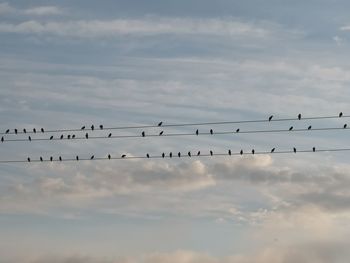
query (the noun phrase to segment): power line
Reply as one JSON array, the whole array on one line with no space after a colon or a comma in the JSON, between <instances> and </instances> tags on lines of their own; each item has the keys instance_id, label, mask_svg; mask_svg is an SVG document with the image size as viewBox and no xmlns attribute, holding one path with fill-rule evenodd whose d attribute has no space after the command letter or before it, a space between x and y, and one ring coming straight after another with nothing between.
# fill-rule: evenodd
<instances>
[{"instance_id":1,"label":"power line","mask_svg":"<svg viewBox=\"0 0 350 263\"><path fill-rule=\"evenodd\" d=\"M197 155L195 153L190 155L189 154L185 154L180 157L175 156L175 154L171 157L168 155L155 155L147 157L147 155L143 156L136 156L114 157L94 157L93 159L89 158L79 158L78 160L75 158L61 158L61 160L52 158L52 162L50 159L42 159L42 161L39 159L30 159L30 161L26 160L0 160L0 164L13 163L26 163L31 162L29 163L60 162L70 162L91 161L114 160L121 160L144 159L170 159L193 158L205 157L226 156L234 156L257 155L263 155L267 154L271 155L280 154L287 154L294 153L292 154L302 153L306 153L339 152L350 151L350 148L344 148L322 149L318 149L314 148L316 149L312 149L296 150L297 151L292 150L274 151L275 152L267 151L262 151L248 152L240 153L240 152L222 153L203 154Z\"/></svg>"},{"instance_id":2,"label":"power line","mask_svg":"<svg viewBox=\"0 0 350 263\"><path fill-rule=\"evenodd\" d=\"M129 126L109 127L105 127L100 124L101 128L97 127L91 128L93 127L82 129L61 129L45 130L41 133L49 133L70 132L92 131L95 130L114 130L137 129L143 129L161 127L177 127L196 126L215 125L238 124L254 123L275 122L280 122L300 120L300 121L305 120L333 119L345 118L349 118L350 115L340 115L335 116L323 116L303 117L299 119L298 117L294 118L280 118L249 120L232 121L210 122L187 123L169 124L163 124L151 125ZM17 130L17 133L13 130L8 130L4 132L0 132L0 135L11 134L29 134L40 133L40 129L34 131L30 130L24 132L23 130Z\"/></svg>"},{"instance_id":3,"label":"power line","mask_svg":"<svg viewBox=\"0 0 350 263\"><path fill-rule=\"evenodd\" d=\"M213 136L215 135L242 134L270 133L299 132L325 131L336 130L349 130L348 128L343 126L344 127L329 127L317 128L285 129L258 130L247 130L231 131L205 132L198 132L198 134L194 133L163 133L162 135L156 134L145 134L145 136L141 135L128 135L94 136L89 135L87 139L86 136L71 138L66 137L60 138L61 137L53 138L34 138L26 139L28 138L16 139L4 139L3 142L25 142L30 141L28 142L37 141L59 141L66 140L70 141L79 140L102 139L118 139L135 138L160 137L158 138L165 137L192 136L208 135Z\"/></svg>"}]
</instances>

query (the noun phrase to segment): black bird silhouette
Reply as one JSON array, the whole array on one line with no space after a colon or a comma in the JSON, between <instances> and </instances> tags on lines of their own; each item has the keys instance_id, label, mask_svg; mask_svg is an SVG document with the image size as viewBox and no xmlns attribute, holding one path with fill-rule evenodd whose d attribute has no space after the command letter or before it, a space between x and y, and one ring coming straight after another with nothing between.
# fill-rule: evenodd
<instances>
[{"instance_id":1,"label":"black bird silhouette","mask_svg":"<svg viewBox=\"0 0 350 263\"><path fill-rule=\"evenodd\" d=\"M189 150L188 155L190 158L191 156L191 152Z\"/></svg>"},{"instance_id":2,"label":"black bird silhouette","mask_svg":"<svg viewBox=\"0 0 350 263\"><path fill-rule=\"evenodd\" d=\"M346 129L347 128L347 124L344 124L343 128Z\"/></svg>"},{"instance_id":3,"label":"black bird silhouette","mask_svg":"<svg viewBox=\"0 0 350 263\"><path fill-rule=\"evenodd\" d=\"M308 126L308 130L311 130L312 126L310 126L312 125Z\"/></svg>"},{"instance_id":4,"label":"black bird silhouette","mask_svg":"<svg viewBox=\"0 0 350 263\"><path fill-rule=\"evenodd\" d=\"M79 156L77 154L76 158L77 162L79 160Z\"/></svg>"},{"instance_id":5,"label":"black bird silhouette","mask_svg":"<svg viewBox=\"0 0 350 263\"><path fill-rule=\"evenodd\" d=\"M44 133L45 132L43 127L42 129L41 127L41 132Z\"/></svg>"},{"instance_id":6,"label":"black bird silhouette","mask_svg":"<svg viewBox=\"0 0 350 263\"><path fill-rule=\"evenodd\" d=\"M196 133L197 137L199 134L199 130L197 128Z\"/></svg>"},{"instance_id":7,"label":"black bird silhouette","mask_svg":"<svg viewBox=\"0 0 350 263\"><path fill-rule=\"evenodd\" d=\"M293 150L295 154L296 152L296 148L294 146Z\"/></svg>"},{"instance_id":8,"label":"black bird silhouette","mask_svg":"<svg viewBox=\"0 0 350 263\"><path fill-rule=\"evenodd\" d=\"M170 152L169 155L170 158L172 158L172 152Z\"/></svg>"},{"instance_id":9,"label":"black bird silhouette","mask_svg":"<svg viewBox=\"0 0 350 263\"><path fill-rule=\"evenodd\" d=\"M213 130L211 128L210 130L210 134L212 135L213 134Z\"/></svg>"},{"instance_id":10,"label":"black bird silhouette","mask_svg":"<svg viewBox=\"0 0 350 263\"><path fill-rule=\"evenodd\" d=\"M145 133L146 132L142 131L142 137L145 137Z\"/></svg>"},{"instance_id":11,"label":"black bird silhouette","mask_svg":"<svg viewBox=\"0 0 350 263\"><path fill-rule=\"evenodd\" d=\"M29 141L33 140L31 138L31 136L28 136Z\"/></svg>"},{"instance_id":12,"label":"black bird silhouette","mask_svg":"<svg viewBox=\"0 0 350 263\"><path fill-rule=\"evenodd\" d=\"M24 127L23 132L24 133L26 133L26 129Z\"/></svg>"},{"instance_id":13,"label":"black bird silhouette","mask_svg":"<svg viewBox=\"0 0 350 263\"><path fill-rule=\"evenodd\" d=\"M91 160L94 159L94 155L93 154L90 158Z\"/></svg>"},{"instance_id":14,"label":"black bird silhouette","mask_svg":"<svg viewBox=\"0 0 350 263\"><path fill-rule=\"evenodd\" d=\"M271 115L268 120L271 121L273 117L273 115Z\"/></svg>"},{"instance_id":15,"label":"black bird silhouette","mask_svg":"<svg viewBox=\"0 0 350 263\"><path fill-rule=\"evenodd\" d=\"M88 133L85 134L86 139L88 139Z\"/></svg>"},{"instance_id":16,"label":"black bird silhouette","mask_svg":"<svg viewBox=\"0 0 350 263\"><path fill-rule=\"evenodd\" d=\"M54 137L55 136L50 136L50 140L52 140Z\"/></svg>"},{"instance_id":17,"label":"black bird silhouette","mask_svg":"<svg viewBox=\"0 0 350 263\"><path fill-rule=\"evenodd\" d=\"M293 126L292 125L289 129L289 131L293 130Z\"/></svg>"},{"instance_id":18,"label":"black bird silhouette","mask_svg":"<svg viewBox=\"0 0 350 263\"><path fill-rule=\"evenodd\" d=\"M43 159L40 155L40 160L42 163Z\"/></svg>"},{"instance_id":19,"label":"black bird silhouette","mask_svg":"<svg viewBox=\"0 0 350 263\"><path fill-rule=\"evenodd\" d=\"M343 113L341 111L339 114L339 118L343 116Z\"/></svg>"},{"instance_id":20,"label":"black bird silhouette","mask_svg":"<svg viewBox=\"0 0 350 263\"><path fill-rule=\"evenodd\" d=\"M71 135L68 135L67 138L70 139L71 137Z\"/></svg>"},{"instance_id":21,"label":"black bird silhouette","mask_svg":"<svg viewBox=\"0 0 350 263\"><path fill-rule=\"evenodd\" d=\"M64 137L63 133L60 137L60 139L63 139Z\"/></svg>"},{"instance_id":22,"label":"black bird silhouette","mask_svg":"<svg viewBox=\"0 0 350 263\"><path fill-rule=\"evenodd\" d=\"M85 126L83 126L82 125L81 130L85 130Z\"/></svg>"},{"instance_id":23,"label":"black bird silhouette","mask_svg":"<svg viewBox=\"0 0 350 263\"><path fill-rule=\"evenodd\" d=\"M18 130L16 129L14 129L15 134L19 133L18 132Z\"/></svg>"},{"instance_id":24,"label":"black bird silhouette","mask_svg":"<svg viewBox=\"0 0 350 263\"><path fill-rule=\"evenodd\" d=\"M4 137L2 135L1 140L1 142L4 142Z\"/></svg>"},{"instance_id":25,"label":"black bird silhouette","mask_svg":"<svg viewBox=\"0 0 350 263\"><path fill-rule=\"evenodd\" d=\"M109 133L108 138L111 138L112 134L113 133Z\"/></svg>"},{"instance_id":26,"label":"black bird silhouette","mask_svg":"<svg viewBox=\"0 0 350 263\"><path fill-rule=\"evenodd\" d=\"M29 162L32 160L28 157L27 160Z\"/></svg>"},{"instance_id":27,"label":"black bird silhouette","mask_svg":"<svg viewBox=\"0 0 350 263\"><path fill-rule=\"evenodd\" d=\"M159 136L163 135L163 131L162 130L159 134Z\"/></svg>"},{"instance_id":28,"label":"black bird silhouette","mask_svg":"<svg viewBox=\"0 0 350 263\"><path fill-rule=\"evenodd\" d=\"M242 151L241 149L240 154L243 155L243 150Z\"/></svg>"},{"instance_id":29,"label":"black bird silhouette","mask_svg":"<svg viewBox=\"0 0 350 263\"><path fill-rule=\"evenodd\" d=\"M111 159L111 155L109 153L108 155L108 159Z\"/></svg>"},{"instance_id":30,"label":"black bird silhouette","mask_svg":"<svg viewBox=\"0 0 350 263\"><path fill-rule=\"evenodd\" d=\"M162 158L166 157L165 156L165 153L162 153Z\"/></svg>"},{"instance_id":31,"label":"black bird silhouette","mask_svg":"<svg viewBox=\"0 0 350 263\"><path fill-rule=\"evenodd\" d=\"M210 150L210 155L213 156L213 152L214 151Z\"/></svg>"},{"instance_id":32,"label":"black bird silhouette","mask_svg":"<svg viewBox=\"0 0 350 263\"><path fill-rule=\"evenodd\" d=\"M240 128L236 129L236 133L237 133L241 130L239 129Z\"/></svg>"},{"instance_id":33,"label":"black bird silhouette","mask_svg":"<svg viewBox=\"0 0 350 263\"><path fill-rule=\"evenodd\" d=\"M51 155L50 159L51 163L53 161L53 157Z\"/></svg>"},{"instance_id":34,"label":"black bird silhouette","mask_svg":"<svg viewBox=\"0 0 350 263\"><path fill-rule=\"evenodd\" d=\"M33 132L36 133L36 129L34 128L33 127Z\"/></svg>"},{"instance_id":35,"label":"black bird silhouette","mask_svg":"<svg viewBox=\"0 0 350 263\"><path fill-rule=\"evenodd\" d=\"M99 127L102 131L103 129L103 125L99 125Z\"/></svg>"},{"instance_id":36,"label":"black bird silhouette","mask_svg":"<svg viewBox=\"0 0 350 263\"><path fill-rule=\"evenodd\" d=\"M92 125L91 128L92 132L94 129L94 125Z\"/></svg>"},{"instance_id":37,"label":"black bird silhouette","mask_svg":"<svg viewBox=\"0 0 350 263\"><path fill-rule=\"evenodd\" d=\"M231 155L232 154L230 149L229 151L228 149L228 154Z\"/></svg>"},{"instance_id":38,"label":"black bird silhouette","mask_svg":"<svg viewBox=\"0 0 350 263\"><path fill-rule=\"evenodd\" d=\"M146 157L149 158L150 158L149 154L147 152Z\"/></svg>"},{"instance_id":39,"label":"black bird silhouette","mask_svg":"<svg viewBox=\"0 0 350 263\"><path fill-rule=\"evenodd\" d=\"M271 151L272 154L275 150L275 148L272 148Z\"/></svg>"},{"instance_id":40,"label":"black bird silhouette","mask_svg":"<svg viewBox=\"0 0 350 263\"><path fill-rule=\"evenodd\" d=\"M254 155L255 154L255 150L253 148L252 150L252 154Z\"/></svg>"},{"instance_id":41,"label":"black bird silhouette","mask_svg":"<svg viewBox=\"0 0 350 263\"><path fill-rule=\"evenodd\" d=\"M181 157L181 153L179 151L178 153L178 157L180 158Z\"/></svg>"},{"instance_id":42,"label":"black bird silhouette","mask_svg":"<svg viewBox=\"0 0 350 263\"><path fill-rule=\"evenodd\" d=\"M162 121L158 123L159 128L163 123Z\"/></svg>"},{"instance_id":43,"label":"black bird silhouette","mask_svg":"<svg viewBox=\"0 0 350 263\"><path fill-rule=\"evenodd\" d=\"M6 134L8 134L10 130L8 128L6 131Z\"/></svg>"},{"instance_id":44,"label":"black bird silhouette","mask_svg":"<svg viewBox=\"0 0 350 263\"><path fill-rule=\"evenodd\" d=\"M298 116L298 120L302 119L301 118L301 114L299 112Z\"/></svg>"},{"instance_id":45,"label":"black bird silhouette","mask_svg":"<svg viewBox=\"0 0 350 263\"><path fill-rule=\"evenodd\" d=\"M314 153L316 150L316 148L314 147L312 149Z\"/></svg>"},{"instance_id":46,"label":"black bird silhouette","mask_svg":"<svg viewBox=\"0 0 350 263\"><path fill-rule=\"evenodd\" d=\"M125 158L127 156L124 154L120 157Z\"/></svg>"},{"instance_id":47,"label":"black bird silhouette","mask_svg":"<svg viewBox=\"0 0 350 263\"><path fill-rule=\"evenodd\" d=\"M197 156L200 156L200 153L202 152L198 151L197 154Z\"/></svg>"},{"instance_id":48,"label":"black bird silhouette","mask_svg":"<svg viewBox=\"0 0 350 263\"><path fill-rule=\"evenodd\" d=\"M62 157L60 155L59 157L59 161L62 161Z\"/></svg>"},{"instance_id":49,"label":"black bird silhouette","mask_svg":"<svg viewBox=\"0 0 350 263\"><path fill-rule=\"evenodd\" d=\"M73 140L75 138L75 134L73 134L72 137Z\"/></svg>"}]
</instances>

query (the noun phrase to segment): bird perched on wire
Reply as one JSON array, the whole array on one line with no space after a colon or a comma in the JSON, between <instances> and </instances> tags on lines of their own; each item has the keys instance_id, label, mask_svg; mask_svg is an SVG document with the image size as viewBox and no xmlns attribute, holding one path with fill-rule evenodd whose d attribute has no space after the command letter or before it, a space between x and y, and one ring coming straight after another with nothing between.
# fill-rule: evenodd
<instances>
[{"instance_id":1,"label":"bird perched on wire","mask_svg":"<svg viewBox=\"0 0 350 263\"><path fill-rule=\"evenodd\" d=\"M52 162L53 161L53 157L51 155L50 157L50 161Z\"/></svg>"},{"instance_id":2,"label":"bird perched on wire","mask_svg":"<svg viewBox=\"0 0 350 263\"><path fill-rule=\"evenodd\" d=\"M254 155L255 154L255 150L253 148L252 150L252 154Z\"/></svg>"},{"instance_id":3,"label":"bird perched on wire","mask_svg":"<svg viewBox=\"0 0 350 263\"><path fill-rule=\"evenodd\" d=\"M161 125L162 127L163 122L162 121L158 123L159 128Z\"/></svg>"},{"instance_id":4,"label":"bird perched on wire","mask_svg":"<svg viewBox=\"0 0 350 263\"><path fill-rule=\"evenodd\" d=\"M24 127L23 132L24 133L26 133L26 129Z\"/></svg>"},{"instance_id":5,"label":"bird perched on wire","mask_svg":"<svg viewBox=\"0 0 350 263\"><path fill-rule=\"evenodd\" d=\"M61 141L64 137L64 136L63 133L60 137Z\"/></svg>"},{"instance_id":6,"label":"bird perched on wire","mask_svg":"<svg viewBox=\"0 0 350 263\"><path fill-rule=\"evenodd\" d=\"M308 126L308 130L311 130L312 126L310 126L312 125Z\"/></svg>"},{"instance_id":7,"label":"bird perched on wire","mask_svg":"<svg viewBox=\"0 0 350 263\"><path fill-rule=\"evenodd\" d=\"M43 162L43 159L40 155L40 161Z\"/></svg>"},{"instance_id":8,"label":"bird perched on wire","mask_svg":"<svg viewBox=\"0 0 350 263\"><path fill-rule=\"evenodd\" d=\"M79 160L79 156L77 154L76 158L77 162Z\"/></svg>"},{"instance_id":9,"label":"bird perched on wire","mask_svg":"<svg viewBox=\"0 0 350 263\"><path fill-rule=\"evenodd\" d=\"M346 129L347 128L347 124L344 124L343 128Z\"/></svg>"},{"instance_id":10,"label":"bird perched on wire","mask_svg":"<svg viewBox=\"0 0 350 263\"><path fill-rule=\"evenodd\" d=\"M149 154L147 152L146 157L149 158L150 158Z\"/></svg>"},{"instance_id":11,"label":"bird perched on wire","mask_svg":"<svg viewBox=\"0 0 350 263\"><path fill-rule=\"evenodd\" d=\"M339 118L340 118L344 115L343 114L341 111L339 114Z\"/></svg>"},{"instance_id":12,"label":"bird perched on wire","mask_svg":"<svg viewBox=\"0 0 350 263\"><path fill-rule=\"evenodd\" d=\"M214 130L210 129L210 134L213 135L213 131Z\"/></svg>"},{"instance_id":13,"label":"bird perched on wire","mask_svg":"<svg viewBox=\"0 0 350 263\"><path fill-rule=\"evenodd\" d=\"M228 151L229 156L230 155L232 154L230 148Z\"/></svg>"},{"instance_id":14,"label":"bird perched on wire","mask_svg":"<svg viewBox=\"0 0 350 263\"><path fill-rule=\"evenodd\" d=\"M87 132L85 135L86 140L87 139L88 139L89 136Z\"/></svg>"},{"instance_id":15,"label":"bird perched on wire","mask_svg":"<svg viewBox=\"0 0 350 263\"><path fill-rule=\"evenodd\" d=\"M5 133L8 134L10 131L8 128Z\"/></svg>"},{"instance_id":16,"label":"bird perched on wire","mask_svg":"<svg viewBox=\"0 0 350 263\"><path fill-rule=\"evenodd\" d=\"M273 117L273 115L271 115L268 120L271 121Z\"/></svg>"},{"instance_id":17,"label":"bird perched on wire","mask_svg":"<svg viewBox=\"0 0 350 263\"><path fill-rule=\"evenodd\" d=\"M34 128L33 127L33 132L36 133L36 129Z\"/></svg>"},{"instance_id":18,"label":"bird perched on wire","mask_svg":"<svg viewBox=\"0 0 350 263\"><path fill-rule=\"evenodd\" d=\"M163 135L164 130L163 132L162 130L159 134L159 136Z\"/></svg>"},{"instance_id":19,"label":"bird perched on wire","mask_svg":"<svg viewBox=\"0 0 350 263\"><path fill-rule=\"evenodd\" d=\"M191 156L191 152L189 150L188 155L190 158Z\"/></svg>"},{"instance_id":20,"label":"bird perched on wire","mask_svg":"<svg viewBox=\"0 0 350 263\"><path fill-rule=\"evenodd\" d=\"M4 137L2 135L1 140L1 142L4 142Z\"/></svg>"},{"instance_id":21,"label":"bird perched on wire","mask_svg":"<svg viewBox=\"0 0 350 263\"><path fill-rule=\"evenodd\" d=\"M94 128L94 125L91 125L91 129L93 132Z\"/></svg>"},{"instance_id":22,"label":"bird perched on wire","mask_svg":"<svg viewBox=\"0 0 350 263\"><path fill-rule=\"evenodd\" d=\"M210 155L213 156L213 152L214 151L210 150Z\"/></svg>"},{"instance_id":23,"label":"bird perched on wire","mask_svg":"<svg viewBox=\"0 0 350 263\"><path fill-rule=\"evenodd\" d=\"M275 148L272 148L271 151L272 154L275 150Z\"/></svg>"},{"instance_id":24,"label":"bird perched on wire","mask_svg":"<svg viewBox=\"0 0 350 263\"><path fill-rule=\"evenodd\" d=\"M111 138L112 134L113 133L109 133L108 138Z\"/></svg>"},{"instance_id":25,"label":"bird perched on wire","mask_svg":"<svg viewBox=\"0 0 350 263\"><path fill-rule=\"evenodd\" d=\"M199 150L197 153L197 156L200 156L201 152Z\"/></svg>"},{"instance_id":26,"label":"bird perched on wire","mask_svg":"<svg viewBox=\"0 0 350 263\"><path fill-rule=\"evenodd\" d=\"M181 152L178 152L178 156L180 159L181 155Z\"/></svg>"},{"instance_id":27,"label":"bird perched on wire","mask_svg":"<svg viewBox=\"0 0 350 263\"><path fill-rule=\"evenodd\" d=\"M85 130L85 126L83 126L82 125L81 130Z\"/></svg>"},{"instance_id":28,"label":"bird perched on wire","mask_svg":"<svg viewBox=\"0 0 350 263\"><path fill-rule=\"evenodd\" d=\"M197 137L199 134L199 130L197 128L196 133Z\"/></svg>"},{"instance_id":29,"label":"bird perched on wire","mask_svg":"<svg viewBox=\"0 0 350 263\"><path fill-rule=\"evenodd\" d=\"M172 152L170 152L169 155L170 158L172 158Z\"/></svg>"},{"instance_id":30,"label":"bird perched on wire","mask_svg":"<svg viewBox=\"0 0 350 263\"><path fill-rule=\"evenodd\" d=\"M301 118L301 114L299 112L298 116L298 120L302 119Z\"/></svg>"},{"instance_id":31,"label":"bird perched on wire","mask_svg":"<svg viewBox=\"0 0 350 263\"><path fill-rule=\"evenodd\" d=\"M31 138L31 136L28 136L29 141L33 140Z\"/></svg>"},{"instance_id":32,"label":"bird perched on wire","mask_svg":"<svg viewBox=\"0 0 350 263\"><path fill-rule=\"evenodd\" d=\"M99 125L99 127L102 131L103 129L103 125Z\"/></svg>"},{"instance_id":33,"label":"bird perched on wire","mask_svg":"<svg viewBox=\"0 0 350 263\"><path fill-rule=\"evenodd\" d=\"M120 157L125 158L127 156L124 154Z\"/></svg>"},{"instance_id":34,"label":"bird perched on wire","mask_svg":"<svg viewBox=\"0 0 350 263\"><path fill-rule=\"evenodd\" d=\"M163 159L165 157L165 153L163 151L162 156Z\"/></svg>"},{"instance_id":35,"label":"bird perched on wire","mask_svg":"<svg viewBox=\"0 0 350 263\"><path fill-rule=\"evenodd\" d=\"M73 140L75 138L75 134L73 134L72 137Z\"/></svg>"},{"instance_id":36,"label":"bird perched on wire","mask_svg":"<svg viewBox=\"0 0 350 263\"><path fill-rule=\"evenodd\" d=\"M28 157L27 160L29 162L32 160Z\"/></svg>"},{"instance_id":37,"label":"bird perched on wire","mask_svg":"<svg viewBox=\"0 0 350 263\"><path fill-rule=\"evenodd\" d=\"M90 158L92 161L94 159L94 155L93 154Z\"/></svg>"},{"instance_id":38,"label":"bird perched on wire","mask_svg":"<svg viewBox=\"0 0 350 263\"><path fill-rule=\"evenodd\" d=\"M316 148L314 147L312 149L314 153L316 150Z\"/></svg>"},{"instance_id":39,"label":"bird perched on wire","mask_svg":"<svg viewBox=\"0 0 350 263\"><path fill-rule=\"evenodd\" d=\"M243 155L243 150L241 150L240 153L240 155Z\"/></svg>"},{"instance_id":40,"label":"bird perched on wire","mask_svg":"<svg viewBox=\"0 0 350 263\"><path fill-rule=\"evenodd\" d=\"M111 159L111 155L109 153L108 155L108 159Z\"/></svg>"},{"instance_id":41,"label":"bird perched on wire","mask_svg":"<svg viewBox=\"0 0 350 263\"><path fill-rule=\"evenodd\" d=\"M145 131L142 131L141 135L142 133L142 137L145 137Z\"/></svg>"},{"instance_id":42,"label":"bird perched on wire","mask_svg":"<svg viewBox=\"0 0 350 263\"><path fill-rule=\"evenodd\" d=\"M19 133L18 132L18 130L16 129L14 129L15 134Z\"/></svg>"},{"instance_id":43,"label":"bird perched on wire","mask_svg":"<svg viewBox=\"0 0 350 263\"><path fill-rule=\"evenodd\" d=\"M42 129L41 127L41 132L44 133L45 132L43 127Z\"/></svg>"},{"instance_id":44,"label":"bird perched on wire","mask_svg":"<svg viewBox=\"0 0 350 263\"><path fill-rule=\"evenodd\" d=\"M289 129L289 131L292 131L293 130L293 126L292 125Z\"/></svg>"},{"instance_id":45,"label":"bird perched on wire","mask_svg":"<svg viewBox=\"0 0 350 263\"><path fill-rule=\"evenodd\" d=\"M238 129L240 128L236 129L236 133L239 133L240 129Z\"/></svg>"},{"instance_id":46,"label":"bird perched on wire","mask_svg":"<svg viewBox=\"0 0 350 263\"><path fill-rule=\"evenodd\" d=\"M68 136L67 134L67 139L70 139L71 137L70 133Z\"/></svg>"},{"instance_id":47,"label":"bird perched on wire","mask_svg":"<svg viewBox=\"0 0 350 263\"><path fill-rule=\"evenodd\" d=\"M296 148L294 146L293 150L295 154L296 152Z\"/></svg>"},{"instance_id":48,"label":"bird perched on wire","mask_svg":"<svg viewBox=\"0 0 350 263\"><path fill-rule=\"evenodd\" d=\"M62 161L62 157L60 155L59 157L59 161Z\"/></svg>"}]
</instances>

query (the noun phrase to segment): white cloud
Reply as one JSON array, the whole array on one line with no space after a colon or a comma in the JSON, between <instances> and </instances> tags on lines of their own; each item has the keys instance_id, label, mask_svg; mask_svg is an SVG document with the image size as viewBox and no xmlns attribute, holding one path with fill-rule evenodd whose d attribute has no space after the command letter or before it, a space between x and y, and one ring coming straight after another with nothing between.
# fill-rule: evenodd
<instances>
[{"instance_id":1,"label":"white cloud","mask_svg":"<svg viewBox=\"0 0 350 263\"><path fill-rule=\"evenodd\" d=\"M23 10L23 13L27 15L43 16L50 15L58 15L63 14L63 10L55 6L38 6L40 7L36 7Z\"/></svg>"},{"instance_id":2,"label":"white cloud","mask_svg":"<svg viewBox=\"0 0 350 263\"><path fill-rule=\"evenodd\" d=\"M10 14L15 12L17 10L14 8L6 2L3 3L0 3L0 14Z\"/></svg>"}]
</instances>

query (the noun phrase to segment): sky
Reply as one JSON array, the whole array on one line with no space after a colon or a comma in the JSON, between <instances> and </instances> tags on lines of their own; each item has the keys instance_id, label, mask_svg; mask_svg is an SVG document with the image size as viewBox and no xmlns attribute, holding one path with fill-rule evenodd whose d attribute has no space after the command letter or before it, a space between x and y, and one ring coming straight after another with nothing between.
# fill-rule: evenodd
<instances>
[{"instance_id":1,"label":"sky","mask_svg":"<svg viewBox=\"0 0 350 263\"><path fill-rule=\"evenodd\" d=\"M0 3L0 128L2 133L7 129L77 129L102 124L107 127L186 123L230 121L275 118L296 118L300 112L303 116L337 116L340 111L350 116L350 63L348 58L350 38L349 1L341 0L264 0L216 0L163 0L93 1L89 0L35 1L14 0ZM231 263L348 262L350 225L350 168L347 152L303 153L281 154L179 158L0 164L0 263L22 262L27 263ZM347 129L301 133L237 134L117 139L7 142L16 135L6 135L4 143L0 143L0 160L22 160L54 157L75 158L105 157L110 153L113 157L154 155L165 153L210 152L245 151L291 150L294 146L299 150L349 148ZM199 127L200 132L214 131L276 129L319 127L342 127L347 118L207 126ZM195 132L195 126L145 129L146 134ZM113 131L114 135L141 135L141 129ZM89 136L106 136L109 131L94 130ZM31 138L47 138L49 134L36 133Z\"/></svg>"}]
</instances>

